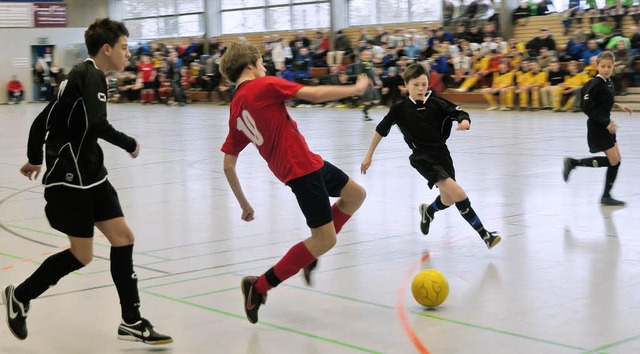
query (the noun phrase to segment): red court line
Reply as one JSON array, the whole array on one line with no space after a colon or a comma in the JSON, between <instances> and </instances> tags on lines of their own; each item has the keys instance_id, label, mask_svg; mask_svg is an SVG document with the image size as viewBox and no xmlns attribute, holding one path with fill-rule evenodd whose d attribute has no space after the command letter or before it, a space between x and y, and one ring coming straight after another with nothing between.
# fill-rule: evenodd
<instances>
[{"instance_id":1,"label":"red court line","mask_svg":"<svg viewBox=\"0 0 640 354\"><path fill-rule=\"evenodd\" d=\"M433 253L439 253L439 251L446 248L450 245L462 239L472 239L469 235L465 235L450 240L438 246L435 252L429 252L421 257L420 261L415 264L406 272L398 288L397 295L397 313L403 329L411 342L420 354L430 354L428 349L419 338L409 323L406 309L405 296L409 284L420 267L425 262L430 258Z\"/></svg>"}]
</instances>

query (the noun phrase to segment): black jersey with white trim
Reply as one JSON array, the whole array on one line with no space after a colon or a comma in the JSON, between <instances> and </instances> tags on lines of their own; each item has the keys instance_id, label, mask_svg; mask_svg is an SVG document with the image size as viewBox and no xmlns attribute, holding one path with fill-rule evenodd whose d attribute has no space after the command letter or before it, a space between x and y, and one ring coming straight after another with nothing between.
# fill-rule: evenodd
<instances>
[{"instance_id":1,"label":"black jersey with white trim","mask_svg":"<svg viewBox=\"0 0 640 354\"><path fill-rule=\"evenodd\" d=\"M459 106L441 97L437 96L432 91L428 91L425 100L421 101L413 101L409 96L393 105L389 112L377 126L376 130L381 136L386 137L389 133L393 125L396 124L403 135L405 141L412 150L416 149L445 146L447 140L450 135L453 121L461 122L465 120L471 121L469 115Z\"/></svg>"},{"instance_id":2,"label":"black jersey with white trim","mask_svg":"<svg viewBox=\"0 0 640 354\"><path fill-rule=\"evenodd\" d=\"M610 121L610 116L611 110L615 102L615 92L611 80L605 80L602 76L598 75L583 85L581 92L581 109L588 117L588 124L606 128Z\"/></svg>"},{"instance_id":3,"label":"black jersey with white trim","mask_svg":"<svg viewBox=\"0 0 640 354\"><path fill-rule=\"evenodd\" d=\"M42 145L45 144L47 170L43 177L44 186L65 185L76 188L89 188L105 181L107 174L102 150L97 141L98 137L131 153L136 150L136 140L117 130L107 121L107 82L104 74L90 58L74 68L60 85L58 94L35 119L30 130L27 155L30 163L34 165L41 165L43 161L43 152Z\"/></svg>"}]
</instances>

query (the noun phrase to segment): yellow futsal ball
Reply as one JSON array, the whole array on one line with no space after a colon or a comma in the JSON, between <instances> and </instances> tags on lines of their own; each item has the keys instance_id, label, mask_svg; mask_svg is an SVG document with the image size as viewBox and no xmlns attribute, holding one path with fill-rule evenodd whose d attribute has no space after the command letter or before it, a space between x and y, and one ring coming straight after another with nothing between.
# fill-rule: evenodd
<instances>
[{"instance_id":1,"label":"yellow futsal ball","mask_svg":"<svg viewBox=\"0 0 640 354\"><path fill-rule=\"evenodd\" d=\"M438 306L446 300L449 292L449 285L447 280L442 273L433 269L427 269L419 272L414 278L412 282L411 288L413 296L418 303L427 307L433 307Z\"/></svg>"}]
</instances>

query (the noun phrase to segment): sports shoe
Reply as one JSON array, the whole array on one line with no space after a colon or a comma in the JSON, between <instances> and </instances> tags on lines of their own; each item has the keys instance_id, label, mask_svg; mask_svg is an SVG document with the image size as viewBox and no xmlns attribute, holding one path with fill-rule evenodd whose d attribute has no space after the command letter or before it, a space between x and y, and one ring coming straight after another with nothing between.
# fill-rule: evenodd
<instances>
[{"instance_id":1,"label":"sports shoe","mask_svg":"<svg viewBox=\"0 0 640 354\"><path fill-rule=\"evenodd\" d=\"M486 107L486 111L492 111L497 110L500 108L497 106L491 106L487 108Z\"/></svg>"},{"instance_id":2,"label":"sports shoe","mask_svg":"<svg viewBox=\"0 0 640 354\"><path fill-rule=\"evenodd\" d=\"M495 232L485 231L484 236L483 234L482 238L486 245L488 249L490 249L494 247L501 241L501 237L499 236L497 232Z\"/></svg>"},{"instance_id":3,"label":"sports shoe","mask_svg":"<svg viewBox=\"0 0 640 354\"><path fill-rule=\"evenodd\" d=\"M258 322L258 311L261 304L265 304L266 300L266 294L262 295L257 292L254 286L258 278L254 276L247 276L242 279L241 286L242 291L244 298L244 307L247 318L250 322L254 324Z\"/></svg>"},{"instance_id":4,"label":"sports shoe","mask_svg":"<svg viewBox=\"0 0 640 354\"><path fill-rule=\"evenodd\" d=\"M364 116L363 120L366 121L372 121L372 120L369 116L369 115L365 113Z\"/></svg>"},{"instance_id":5,"label":"sports shoe","mask_svg":"<svg viewBox=\"0 0 640 354\"><path fill-rule=\"evenodd\" d=\"M575 165L573 163L571 158L564 158L563 163L563 180L566 182L568 182L569 176L571 172L575 167Z\"/></svg>"},{"instance_id":6,"label":"sports shoe","mask_svg":"<svg viewBox=\"0 0 640 354\"><path fill-rule=\"evenodd\" d=\"M152 345L168 344L173 342L173 339L169 336L157 332L153 329L153 325L145 318L140 318L142 319L133 324L128 324L122 321L118 328L118 339L137 342L141 342Z\"/></svg>"},{"instance_id":7,"label":"sports shoe","mask_svg":"<svg viewBox=\"0 0 640 354\"><path fill-rule=\"evenodd\" d=\"M424 235L427 235L429 231L430 225L430 224L433 219L434 218L427 214L428 205L424 203L419 206L419 209L421 217L420 227L421 231Z\"/></svg>"},{"instance_id":8,"label":"sports shoe","mask_svg":"<svg viewBox=\"0 0 640 354\"><path fill-rule=\"evenodd\" d=\"M6 318L8 327L12 333L17 339L22 340L26 339L28 334L26 323L26 319L30 305L25 305L17 300L14 295L15 287L14 285L8 285L2 293L2 298L7 310Z\"/></svg>"},{"instance_id":9,"label":"sports shoe","mask_svg":"<svg viewBox=\"0 0 640 354\"><path fill-rule=\"evenodd\" d=\"M317 259L305 267L303 269L303 276L308 286L312 286L311 277L311 272L316 268L318 260Z\"/></svg>"},{"instance_id":10,"label":"sports shoe","mask_svg":"<svg viewBox=\"0 0 640 354\"><path fill-rule=\"evenodd\" d=\"M625 206L626 204L625 202L618 200L615 199L610 196L606 196L608 197L602 197L601 200L601 204L607 206Z\"/></svg>"}]
</instances>

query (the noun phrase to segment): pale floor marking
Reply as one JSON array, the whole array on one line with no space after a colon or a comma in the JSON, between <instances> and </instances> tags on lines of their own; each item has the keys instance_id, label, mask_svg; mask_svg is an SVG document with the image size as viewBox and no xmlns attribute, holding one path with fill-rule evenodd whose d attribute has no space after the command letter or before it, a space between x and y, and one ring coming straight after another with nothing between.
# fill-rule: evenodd
<instances>
[{"instance_id":1,"label":"pale floor marking","mask_svg":"<svg viewBox=\"0 0 640 354\"><path fill-rule=\"evenodd\" d=\"M153 351L172 353L351 353L364 352L415 353L397 315L397 292L406 273L431 249L431 258L421 267L438 269L448 277L451 290L448 300L438 309L426 311L414 302L409 292L404 293L409 322L421 342L433 353L640 353L640 273L640 195L636 181L640 173L640 122L621 113L613 114L620 126L618 135L623 161L613 195L628 202L627 208L603 208L598 204L606 169L577 169L565 185L560 174L562 156L587 157L585 118L583 114L540 112L490 112L471 110L472 128L469 132L454 131L449 141L459 181L487 228L500 231L504 241L490 252L453 207L437 214L428 237L419 234L417 205L434 200L437 190L428 190L425 180L408 164L409 150L396 129L380 144L369 173L361 176L358 169L376 125L387 110L373 109L374 122L362 122L360 110L311 108L289 109L312 149L342 169L367 189L367 201L339 235L338 245L320 260L314 287L308 288L297 275L270 293L256 326L245 320L239 286L242 276L264 272L294 244L309 234L292 192L273 177L254 147L248 147L239 160L238 171L246 193L256 212L256 220L250 223L240 221L240 210L224 179L220 147L227 133L228 107L193 105L182 107L129 105L109 105L111 124L141 141L142 155L134 161L125 152L102 141L111 182L117 187L127 219L137 236L135 261L140 282L143 315L176 340L171 346L155 347L116 340L119 311L118 298L109 273L109 247L105 238L96 236L95 259L89 266L69 276L34 302L29 318L29 339L20 343L0 324L0 353L139 353ZM0 229L0 278L2 285L23 281L49 254L68 244L65 236L50 228L44 216L43 187L20 176L17 169L26 161L26 142L31 121L44 106L40 104L0 107L0 222L12 232Z\"/></svg>"}]
</instances>

